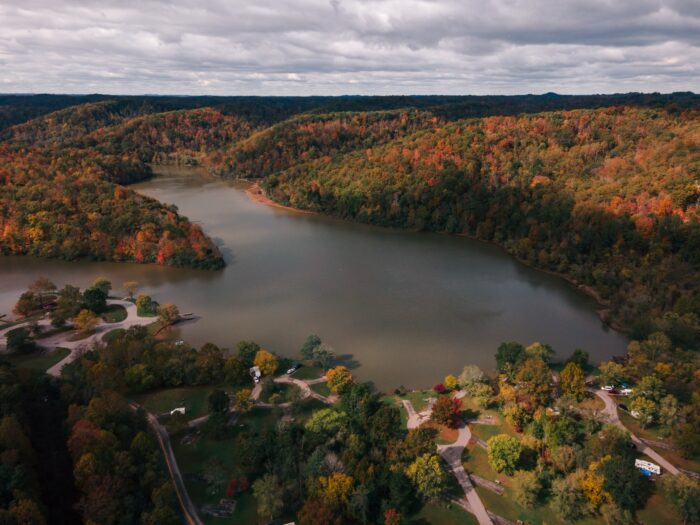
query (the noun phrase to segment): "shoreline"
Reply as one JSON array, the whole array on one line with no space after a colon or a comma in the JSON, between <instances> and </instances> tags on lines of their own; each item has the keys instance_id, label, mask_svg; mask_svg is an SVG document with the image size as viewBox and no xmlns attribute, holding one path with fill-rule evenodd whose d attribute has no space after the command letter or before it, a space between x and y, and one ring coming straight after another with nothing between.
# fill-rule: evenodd
<instances>
[{"instance_id":1,"label":"shoreline","mask_svg":"<svg viewBox=\"0 0 700 525\"><path fill-rule=\"evenodd\" d=\"M596 301L597 307L594 311L601 321L609 328L627 336L627 332L622 326L610 321L610 306L592 286L580 283L568 275L555 271L537 267L511 253L504 247L494 242L478 238L465 233L452 234L444 232L430 232L461 237L495 246L510 257L529 268L561 279L581 293ZM324 215L318 212L296 208L279 204L271 199L257 182L253 182L250 186L245 189L245 193L252 202L301 214Z\"/></svg>"},{"instance_id":2,"label":"shoreline","mask_svg":"<svg viewBox=\"0 0 700 525\"><path fill-rule=\"evenodd\" d=\"M262 188L258 182L253 182L244 190L247 196L252 202L292 212L303 214L317 214L317 212L295 208L293 207L282 205L270 199Z\"/></svg>"}]
</instances>

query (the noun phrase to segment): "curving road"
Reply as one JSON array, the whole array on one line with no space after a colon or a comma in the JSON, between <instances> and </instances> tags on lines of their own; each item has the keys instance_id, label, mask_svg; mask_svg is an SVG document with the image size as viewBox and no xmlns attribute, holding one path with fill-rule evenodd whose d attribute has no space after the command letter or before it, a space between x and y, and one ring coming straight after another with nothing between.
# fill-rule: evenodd
<instances>
[{"instance_id":1,"label":"curving road","mask_svg":"<svg viewBox=\"0 0 700 525\"><path fill-rule=\"evenodd\" d=\"M631 439L636 445L638 450L655 461L661 466L674 475L678 475L680 471L676 467L636 436L630 432ZM605 405L603 412L607 421L619 427L629 431L622 422L619 417L617 404L606 391L598 390L594 390L595 394L602 399Z\"/></svg>"},{"instance_id":2,"label":"curving road","mask_svg":"<svg viewBox=\"0 0 700 525\"><path fill-rule=\"evenodd\" d=\"M437 451L449 466L463 490L471 512L477 519L480 525L493 525L493 521L489 515L462 463L462 452L471 439L471 433L467 423L462 421L458 431L458 436L454 443L446 445L437 445ZM418 414L409 400L402 400L402 403L408 414L407 428L412 429L418 427L431 417L432 405ZM459 399L465 396L466 392L458 391L452 397Z\"/></svg>"},{"instance_id":3,"label":"curving road","mask_svg":"<svg viewBox=\"0 0 700 525\"><path fill-rule=\"evenodd\" d=\"M138 315L137 308L135 304L129 301L117 300L108 300L107 305L122 305L126 310L127 316L122 322L112 323L101 322L95 329L93 334L83 339L76 341L70 341L69 339L75 332L63 332L39 341L42 346L50 350L54 350L58 347L66 348L72 351L70 354L47 370L48 374L56 377L60 375L61 369L67 364L73 361L80 356L82 352L101 340L106 333L116 329L127 329L133 326L150 324L155 321L155 317L146 317Z\"/></svg>"},{"instance_id":4,"label":"curving road","mask_svg":"<svg viewBox=\"0 0 700 525\"><path fill-rule=\"evenodd\" d=\"M148 424L156 436L164 456L165 461L179 501L185 523L188 525L204 525L197 512L197 510L190 498L186 488L173 451L171 446L168 432L158 421L156 417L134 402L129 402L131 408L135 410L141 409L145 412Z\"/></svg>"}]
</instances>

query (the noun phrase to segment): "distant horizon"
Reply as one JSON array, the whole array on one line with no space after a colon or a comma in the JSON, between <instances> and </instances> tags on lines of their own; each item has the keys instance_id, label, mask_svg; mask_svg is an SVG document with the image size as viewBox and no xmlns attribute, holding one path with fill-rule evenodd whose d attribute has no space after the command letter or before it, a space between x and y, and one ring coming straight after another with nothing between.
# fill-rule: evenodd
<instances>
[{"instance_id":1,"label":"distant horizon","mask_svg":"<svg viewBox=\"0 0 700 525\"><path fill-rule=\"evenodd\" d=\"M78 92L0 92L0 96L64 96L87 97L95 96L114 97L179 97L234 98L239 97L244 98L363 98L380 97L384 98L395 97L517 97L537 96L586 97L626 95L653 95L666 96L679 94L694 95L699 94L691 90L678 90L665 92L653 91L624 91L577 93L565 93L550 91L539 93L518 93L504 94L492 93L480 94L468 93L462 94L440 93L375 94L350 93L333 95L309 94L298 95L254 94L212 94L172 93L142 93Z\"/></svg>"}]
</instances>

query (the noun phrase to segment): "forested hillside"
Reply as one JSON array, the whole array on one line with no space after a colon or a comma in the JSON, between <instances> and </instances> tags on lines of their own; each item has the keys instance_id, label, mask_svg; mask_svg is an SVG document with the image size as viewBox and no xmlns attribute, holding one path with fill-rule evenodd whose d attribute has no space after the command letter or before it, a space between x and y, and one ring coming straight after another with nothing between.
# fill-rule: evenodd
<instances>
[{"instance_id":1,"label":"forested hillside","mask_svg":"<svg viewBox=\"0 0 700 525\"><path fill-rule=\"evenodd\" d=\"M81 258L122 261L145 262L201 268L219 268L224 264L217 249L197 225L178 215L176 209L166 206L112 182L127 182L141 176L140 164L127 158L93 155L88 158L82 149L64 149L58 157L49 149L20 149L0 144L0 187L0 251L4 254L26 254L71 260Z\"/></svg>"},{"instance_id":2,"label":"forested hillside","mask_svg":"<svg viewBox=\"0 0 700 525\"><path fill-rule=\"evenodd\" d=\"M436 130L425 130L378 147L370 147L333 159L325 157L297 165L265 180L271 197L285 204L375 224L465 234L501 244L512 253L534 265L568 275L579 282L593 286L613 307L616 321L630 327L641 314L660 314L685 296L695 296L700 258L700 232L698 224L700 122L697 111L673 113L664 110L613 108L460 121Z\"/></svg>"}]
</instances>

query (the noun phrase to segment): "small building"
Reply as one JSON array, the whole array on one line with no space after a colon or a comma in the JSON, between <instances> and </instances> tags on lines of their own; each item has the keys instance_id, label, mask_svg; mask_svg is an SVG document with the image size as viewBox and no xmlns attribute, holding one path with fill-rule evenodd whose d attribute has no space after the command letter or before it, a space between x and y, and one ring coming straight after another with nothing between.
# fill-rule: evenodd
<instances>
[{"instance_id":1,"label":"small building","mask_svg":"<svg viewBox=\"0 0 700 525\"><path fill-rule=\"evenodd\" d=\"M258 366L254 366L249 369L249 372L255 383L259 383L261 376L261 372L259 367Z\"/></svg>"}]
</instances>

